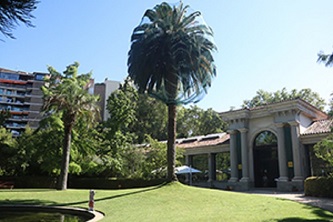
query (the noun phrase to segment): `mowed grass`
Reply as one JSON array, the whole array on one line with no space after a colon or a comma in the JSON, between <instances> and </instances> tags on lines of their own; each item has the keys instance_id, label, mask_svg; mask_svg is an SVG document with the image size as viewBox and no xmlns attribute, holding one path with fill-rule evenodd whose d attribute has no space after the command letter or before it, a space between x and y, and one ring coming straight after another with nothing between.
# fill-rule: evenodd
<instances>
[{"instance_id":1,"label":"mowed grass","mask_svg":"<svg viewBox=\"0 0 333 222\"><path fill-rule=\"evenodd\" d=\"M192 187L186 186L179 183L172 183L166 185L137 189L109 190L96 190L95 201L95 209L105 213L105 218L101 221L155 221L192 221L235 221L239 222L250 221L333 221L333 214L329 212L313 207L286 200L251 194L238 193L225 191ZM88 208L89 190L70 190L64 191L28 189L14 189L12 190L0 190L0 204L25 204L71 206L84 208Z\"/></svg>"}]
</instances>

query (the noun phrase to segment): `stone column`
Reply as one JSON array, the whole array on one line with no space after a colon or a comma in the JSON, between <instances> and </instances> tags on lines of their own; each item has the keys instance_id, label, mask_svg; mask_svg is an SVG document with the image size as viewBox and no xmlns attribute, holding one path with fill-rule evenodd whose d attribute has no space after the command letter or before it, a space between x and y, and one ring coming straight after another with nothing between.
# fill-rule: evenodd
<instances>
[{"instance_id":1,"label":"stone column","mask_svg":"<svg viewBox=\"0 0 333 222\"><path fill-rule=\"evenodd\" d=\"M293 158L294 176L293 181L303 181L304 179L302 175L302 166L300 149L299 138L299 123L296 121L289 123L291 127L292 146L293 154Z\"/></svg>"},{"instance_id":2,"label":"stone column","mask_svg":"<svg viewBox=\"0 0 333 222\"><path fill-rule=\"evenodd\" d=\"M243 182L248 182L249 180L249 155L247 143L247 134L248 130L244 128L239 130L241 134L241 149L242 167L242 177L240 181Z\"/></svg>"},{"instance_id":3,"label":"stone column","mask_svg":"<svg viewBox=\"0 0 333 222\"><path fill-rule=\"evenodd\" d=\"M193 164L193 155L186 155L185 158L185 164L188 166L192 166Z\"/></svg>"},{"instance_id":4,"label":"stone column","mask_svg":"<svg viewBox=\"0 0 333 222\"><path fill-rule=\"evenodd\" d=\"M277 128L278 150L278 154L279 170L280 178L279 176L279 181L288 181L288 174L287 163L286 154L285 143L284 130L283 128L284 124L282 123L279 123L275 124Z\"/></svg>"},{"instance_id":5,"label":"stone column","mask_svg":"<svg viewBox=\"0 0 333 222\"><path fill-rule=\"evenodd\" d=\"M229 182L237 182L238 180L238 164L237 155L236 138L236 131L232 130L228 131L228 132L230 135L230 154L231 172L231 177L229 180Z\"/></svg>"},{"instance_id":6,"label":"stone column","mask_svg":"<svg viewBox=\"0 0 333 222\"><path fill-rule=\"evenodd\" d=\"M209 153L208 156L208 165L209 175L208 173L209 179L208 177L208 182L212 182L212 181L216 180L216 154L214 153Z\"/></svg>"},{"instance_id":7,"label":"stone column","mask_svg":"<svg viewBox=\"0 0 333 222\"><path fill-rule=\"evenodd\" d=\"M186 155L185 158L185 164L188 166L192 167L193 165L193 155ZM186 174L185 177L185 183L190 183L190 179L189 174Z\"/></svg>"}]
</instances>

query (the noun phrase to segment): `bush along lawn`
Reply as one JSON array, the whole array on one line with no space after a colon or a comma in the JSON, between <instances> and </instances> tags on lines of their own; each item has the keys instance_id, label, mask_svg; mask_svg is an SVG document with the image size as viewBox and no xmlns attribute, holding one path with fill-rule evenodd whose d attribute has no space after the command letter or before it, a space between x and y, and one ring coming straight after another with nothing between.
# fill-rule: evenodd
<instances>
[{"instance_id":1,"label":"bush along lawn","mask_svg":"<svg viewBox=\"0 0 333 222\"><path fill-rule=\"evenodd\" d=\"M107 190L95 190L95 209L104 212L106 216L102 221L178 221L235 221L239 222L250 221L333 221L333 214L327 211L287 200L278 199L273 197L267 197L258 195L191 187L177 183L172 183L164 185L137 189ZM88 208L89 190L71 190L63 191L30 189L15 189L11 190L0 190L0 204L21 204L69 206Z\"/></svg>"}]
</instances>

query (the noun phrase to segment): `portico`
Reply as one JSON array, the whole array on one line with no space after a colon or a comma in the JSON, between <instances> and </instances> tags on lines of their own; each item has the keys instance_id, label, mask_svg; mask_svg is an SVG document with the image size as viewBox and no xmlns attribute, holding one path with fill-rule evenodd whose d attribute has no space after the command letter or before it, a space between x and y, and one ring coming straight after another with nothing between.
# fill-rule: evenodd
<instances>
[{"instance_id":1,"label":"portico","mask_svg":"<svg viewBox=\"0 0 333 222\"><path fill-rule=\"evenodd\" d=\"M311 159L309 152L309 143L307 143L309 136L309 130L314 130L313 125L319 122L330 122L326 127L324 132L318 133L316 141L318 142L321 138L320 134L329 132L329 126L332 121L328 120L328 116L323 112L301 99L293 100L276 103L250 109L240 109L221 113L222 118L227 121L229 125L227 134L219 138L219 142L211 139L209 147L206 140L201 142L197 141L196 144L187 143L185 153L187 164L191 164L191 159L193 155L207 153L209 172L209 183L215 182L215 154L221 152L230 152L230 162L231 174L230 179L223 184L214 183L214 186L223 188L228 187L237 190L247 190L253 187L275 187L280 191L303 190L304 179L309 176L313 170L310 163ZM178 146L182 147L181 142Z\"/></svg>"}]
</instances>

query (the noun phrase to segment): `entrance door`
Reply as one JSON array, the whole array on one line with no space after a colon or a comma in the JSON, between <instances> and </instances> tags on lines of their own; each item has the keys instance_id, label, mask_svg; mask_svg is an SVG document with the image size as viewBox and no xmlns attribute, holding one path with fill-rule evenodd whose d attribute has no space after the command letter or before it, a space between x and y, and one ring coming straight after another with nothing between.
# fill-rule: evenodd
<instances>
[{"instance_id":1,"label":"entrance door","mask_svg":"<svg viewBox=\"0 0 333 222\"><path fill-rule=\"evenodd\" d=\"M278 160L277 147L277 142L276 138L274 134L268 131L264 131L258 135L254 143L253 151L254 157L254 169L255 183L255 187L276 187L276 180L279 176Z\"/></svg>"}]
</instances>

